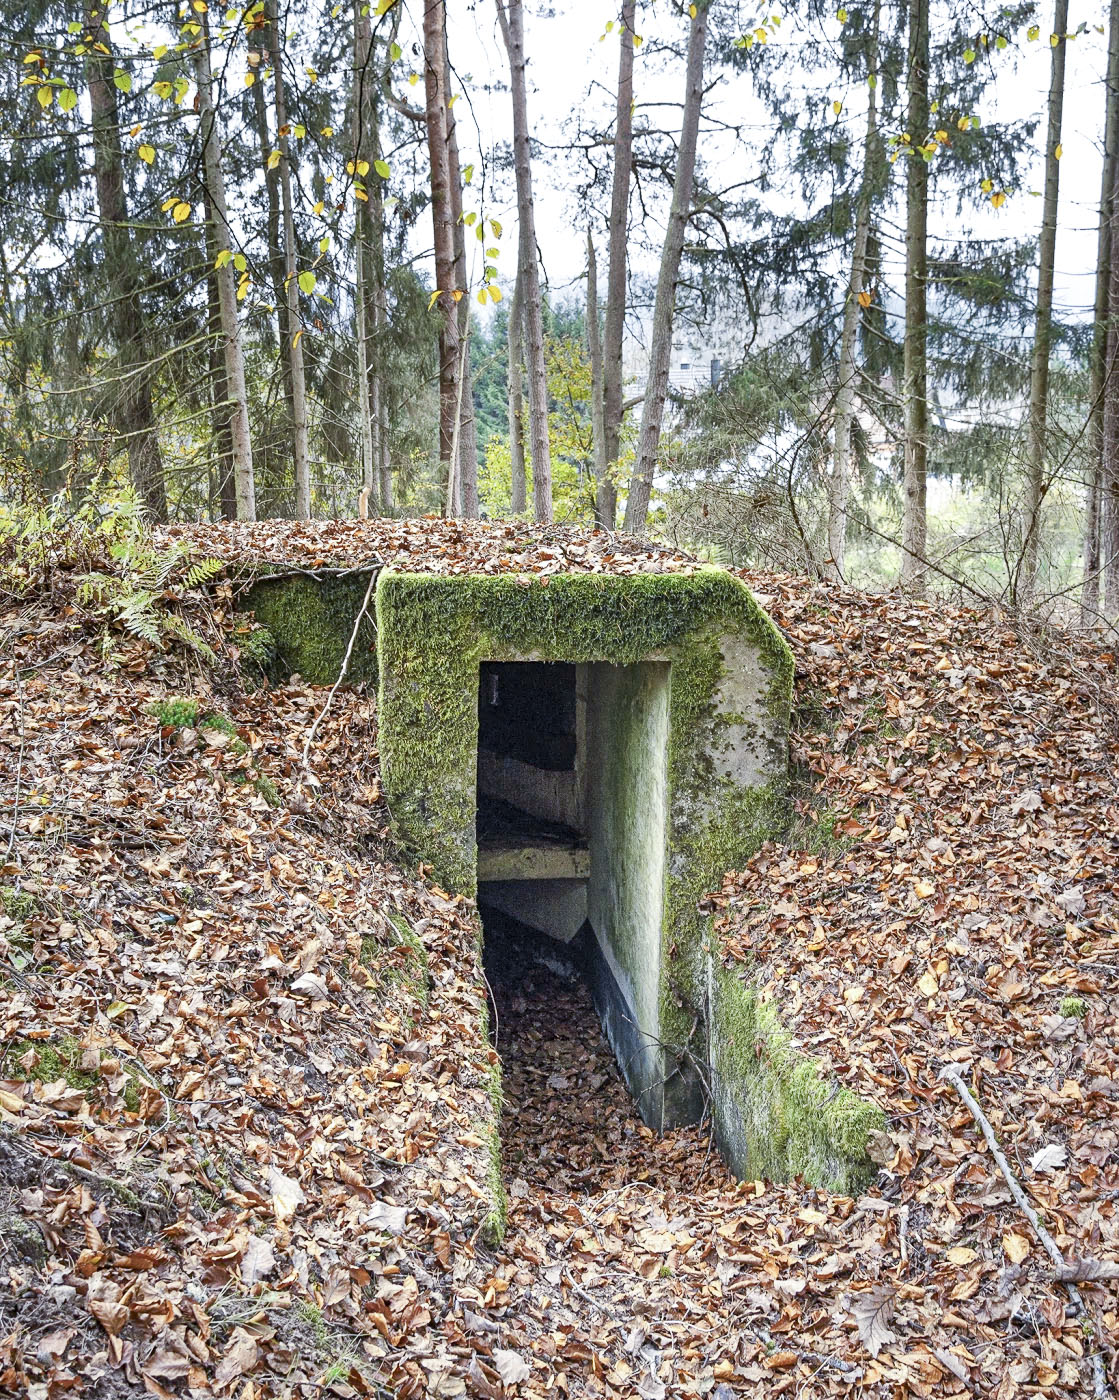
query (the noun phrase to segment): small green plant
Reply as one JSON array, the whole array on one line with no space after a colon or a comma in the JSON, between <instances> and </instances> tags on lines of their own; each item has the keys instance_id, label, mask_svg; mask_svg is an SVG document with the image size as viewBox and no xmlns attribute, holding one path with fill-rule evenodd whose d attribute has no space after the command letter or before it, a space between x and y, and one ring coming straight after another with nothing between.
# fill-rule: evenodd
<instances>
[{"instance_id":1,"label":"small green plant","mask_svg":"<svg viewBox=\"0 0 1119 1400\"><path fill-rule=\"evenodd\" d=\"M239 650L242 667L254 667L265 670L276 657L277 648L273 634L266 626L256 625L250 629L238 630L233 637Z\"/></svg>"},{"instance_id":2,"label":"small green plant","mask_svg":"<svg viewBox=\"0 0 1119 1400\"><path fill-rule=\"evenodd\" d=\"M322 1315L321 1309L315 1305L306 1301L300 1301L297 1306L298 1315L310 1326L317 1345L322 1352L328 1350L329 1340L329 1334Z\"/></svg>"},{"instance_id":3,"label":"small green plant","mask_svg":"<svg viewBox=\"0 0 1119 1400\"><path fill-rule=\"evenodd\" d=\"M81 1065L84 1049L77 1037L67 1036L54 1043L49 1041L24 1039L10 1045L0 1061L0 1073L5 1078L24 1082L33 1080L48 1083L63 1079L70 1087L87 1093L97 1086L100 1077L99 1070L82 1070ZM30 1068L20 1062L30 1058L34 1051L35 1061Z\"/></svg>"},{"instance_id":4,"label":"small green plant","mask_svg":"<svg viewBox=\"0 0 1119 1400\"><path fill-rule=\"evenodd\" d=\"M277 787L272 779L261 774L254 781L253 786L257 794L262 797L268 806L274 808L280 806L281 798Z\"/></svg>"},{"instance_id":5,"label":"small green plant","mask_svg":"<svg viewBox=\"0 0 1119 1400\"><path fill-rule=\"evenodd\" d=\"M666 1263L662 1264L658 1272L658 1278L663 1279L674 1277L674 1271L670 1265Z\"/></svg>"},{"instance_id":6,"label":"small green plant","mask_svg":"<svg viewBox=\"0 0 1119 1400\"><path fill-rule=\"evenodd\" d=\"M7 917L17 924L22 924L32 917L36 906L34 897L26 892L19 892L10 887L0 887L0 908Z\"/></svg>"},{"instance_id":7,"label":"small green plant","mask_svg":"<svg viewBox=\"0 0 1119 1400\"><path fill-rule=\"evenodd\" d=\"M180 729L197 726L201 706L197 699L189 698L175 698L151 702L148 708L148 713L157 719L163 728Z\"/></svg>"},{"instance_id":8,"label":"small green plant","mask_svg":"<svg viewBox=\"0 0 1119 1400\"><path fill-rule=\"evenodd\" d=\"M198 729L224 734L230 741L228 747L230 752L240 755L248 752L248 745L239 737L236 725L226 716L218 712L213 712L204 716L199 722Z\"/></svg>"},{"instance_id":9,"label":"small green plant","mask_svg":"<svg viewBox=\"0 0 1119 1400\"><path fill-rule=\"evenodd\" d=\"M1089 1008L1086 1000L1078 996L1065 996L1059 1004L1059 1013L1063 1018L1082 1020L1086 1017Z\"/></svg>"}]
</instances>

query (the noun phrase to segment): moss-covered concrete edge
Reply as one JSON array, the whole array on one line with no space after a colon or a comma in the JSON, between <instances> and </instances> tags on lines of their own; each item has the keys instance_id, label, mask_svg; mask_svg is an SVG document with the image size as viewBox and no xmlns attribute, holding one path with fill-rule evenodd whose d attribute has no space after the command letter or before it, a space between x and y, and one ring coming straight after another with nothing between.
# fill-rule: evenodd
<instances>
[{"instance_id":1,"label":"moss-covered concrete edge","mask_svg":"<svg viewBox=\"0 0 1119 1400\"><path fill-rule=\"evenodd\" d=\"M800 1051L780 1024L777 1008L742 973L713 964L709 998L711 1010L709 1053L717 1139L730 1168L742 1179L787 1179L800 1175L813 1184L843 1195L856 1195L877 1171L866 1152L869 1136L887 1127L884 1110L829 1079L818 1062Z\"/></svg>"}]
</instances>

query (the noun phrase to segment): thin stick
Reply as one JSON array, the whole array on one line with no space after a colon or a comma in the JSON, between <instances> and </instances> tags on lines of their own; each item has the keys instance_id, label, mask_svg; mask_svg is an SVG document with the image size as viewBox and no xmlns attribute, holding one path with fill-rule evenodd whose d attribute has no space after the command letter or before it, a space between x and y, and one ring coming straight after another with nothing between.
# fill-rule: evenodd
<instances>
[{"instance_id":1,"label":"thin stick","mask_svg":"<svg viewBox=\"0 0 1119 1400\"><path fill-rule=\"evenodd\" d=\"M365 616L380 569L376 567L371 574L360 611L354 625L344 656L339 674L322 709L316 718L307 737L302 756L302 767L307 770L310 749L319 726L329 710L336 693L346 676L352 653L361 624Z\"/></svg>"},{"instance_id":2,"label":"thin stick","mask_svg":"<svg viewBox=\"0 0 1119 1400\"><path fill-rule=\"evenodd\" d=\"M22 793L22 782L26 745L25 705L22 678L17 667L13 667L13 676L15 681L19 708L19 731L20 739L14 795L11 809L12 823L6 849L5 859L10 858L13 850L19 822L19 810Z\"/></svg>"},{"instance_id":3,"label":"thin stick","mask_svg":"<svg viewBox=\"0 0 1119 1400\"><path fill-rule=\"evenodd\" d=\"M1015 1201L1029 1221L1035 1234L1058 1269L1058 1277L1068 1266L1060 1250L1040 1219L1037 1212L1014 1175L1009 1163L998 1142L994 1129L977 1100L964 1082L960 1066L950 1062L941 1069L939 1077L952 1084L978 1124ZM1095 1396L1100 1400L1110 1394L1103 1357L1097 1350L1091 1354ZM1062 1279L1072 1302L1079 1315L1086 1315L1086 1309L1082 1294L1075 1283Z\"/></svg>"}]
</instances>

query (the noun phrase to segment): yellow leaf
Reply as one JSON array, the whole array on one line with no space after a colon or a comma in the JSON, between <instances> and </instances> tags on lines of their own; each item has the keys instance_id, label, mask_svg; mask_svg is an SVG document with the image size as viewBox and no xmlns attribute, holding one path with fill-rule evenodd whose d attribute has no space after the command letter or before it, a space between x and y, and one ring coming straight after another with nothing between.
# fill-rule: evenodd
<instances>
[{"instance_id":1,"label":"yellow leaf","mask_svg":"<svg viewBox=\"0 0 1119 1400\"><path fill-rule=\"evenodd\" d=\"M15 1114L21 1112L25 1106L25 1101L17 1095L0 1089L0 1107L9 1113Z\"/></svg>"},{"instance_id":2,"label":"yellow leaf","mask_svg":"<svg viewBox=\"0 0 1119 1400\"><path fill-rule=\"evenodd\" d=\"M1060 36L1056 33L1050 34L1050 46L1056 48L1060 41Z\"/></svg>"},{"instance_id":3,"label":"yellow leaf","mask_svg":"<svg viewBox=\"0 0 1119 1400\"><path fill-rule=\"evenodd\" d=\"M958 130L965 131L968 129L970 122L968 117L965 116L958 119L957 126Z\"/></svg>"},{"instance_id":4,"label":"yellow leaf","mask_svg":"<svg viewBox=\"0 0 1119 1400\"><path fill-rule=\"evenodd\" d=\"M325 205L324 201L318 201L313 207L313 211L315 215L320 215L324 212Z\"/></svg>"},{"instance_id":5,"label":"yellow leaf","mask_svg":"<svg viewBox=\"0 0 1119 1400\"><path fill-rule=\"evenodd\" d=\"M429 299L428 310L432 309L438 299L442 294L441 289L436 289L431 295Z\"/></svg>"},{"instance_id":6,"label":"yellow leaf","mask_svg":"<svg viewBox=\"0 0 1119 1400\"><path fill-rule=\"evenodd\" d=\"M369 172L370 166L369 162L365 160L359 160L357 163L357 174L364 178Z\"/></svg>"},{"instance_id":7,"label":"yellow leaf","mask_svg":"<svg viewBox=\"0 0 1119 1400\"><path fill-rule=\"evenodd\" d=\"M946 1256L949 1263L960 1266L973 1262L979 1257L975 1250L965 1246L957 1246L948 1250Z\"/></svg>"},{"instance_id":8,"label":"yellow leaf","mask_svg":"<svg viewBox=\"0 0 1119 1400\"><path fill-rule=\"evenodd\" d=\"M456 289L452 291L452 296L455 303L457 303L462 300L464 293L461 289Z\"/></svg>"},{"instance_id":9,"label":"yellow leaf","mask_svg":"<svg viewBox=\"0 0 1119 1400\"><path fill-rule=\"evenodd\" d=\"M500 302L503 295L500 288L496 285L491 285L489 290L490 292L490 300L495 303Z\"/></svg>"},{"instance_id":10,"label":"yellow leaf","mask_svg":"<svg viewBox=\"0 0 1119 1400\"><path fill-rule=\"evenodd\" d=\"M838 100L834 100L832 104L832 108L834 115L839 116L842 111L842 102Z\"/></svg>"},{"instance_id":11,"label":"yellow leaf","mask_svg":"<svg viewBox=\"0 0 1119 1400\"><path fill-rule=\"evenodd\" d=\"M1013 1231L1009 1231L1003 1238L1003 1247L1006 1254L1012 1263L1018 1264L1024 1261L1029 1254L1031 1246L1028 1239L1024 1236Z\"/></svg>"},{"instance_id":12,"label":"yellow leaf","mask_svg":"<svg viewBox=\"0 0 1119 1400\"><path fill-rule=\"evenodd\" d=\"M936 140L943 144L948 142L949 138L947 130L939 129L935 133Z\"/></svg>"},{"instance_id":13,"label":"yellow leaf","mask_svg":"<svg viewBox=\"0 0 1119 1400\"><path fill-rule=\"evenodd\" d=\"M697 8L695 4L691 4L689 7L689 16L694 20L697 16Z\"/></svg>"},{"instance_id":14,"label":"yellow leaf","mask_svg":"<svg viewBox=\"0 0 1119 1400\"><path fill-rule=\"evenodd\" d=\"M860 306L865 309L871 305L872 301L872 295L866 290L859 292L857 299Z\"/></svg>"},{"instance_id":15,"label":"yellow leaf","mask_svg":"<svg viewBox=\"0 0 1119 1400\"><path fill-rule=\"evenodd\" d=\"M415 72L409 73L408 81L411 86L415 86L419 80L419 74Z\"/></svg>"},{"instance_id":16,"label":"yellow leaf","mask_svg":"<svg viewBox=\"0 0 1119 1400\"><path fill-rule=\"evenodd\" d=\"M989 178L985 178L981 183L981 188L983 192L988 193L993 189L993 181Z\"/></svg>"},{"instance_id":17,"label":"yellow leaf","mask_svg":"<svg viewBox=\"0 0 1119 1400\"><path fill-rule=\"evenodd\" d=\"M928 971L921 978L918 983L918 990L927 997L935 996L939 990L939 980L933 972Z\"/></svg>"},{"instance_id":18,"label":"yellow leaf","mask_svg":"<svg viewBox=\"0 0 1119 1400\"><path fill-rule=\"evenodd\" d=\"M138 149L138 155L144 162L150 165L154 162L156 152L152 146L143 143Z\"/></svg>"},{"instance_id":19,"label":"yellow leaf","mask_svg":"<svg viewBox=\"0 0 1119 1400\"><path fill-rule=\"evenodd\" d=\"M997 209L1001 207L1005 202L1007 197L1005 193L1000 190L991 195L991 204Z\"/></svg>"},{"instance_id":20,"label":"yellow leaf","mask_svg":"<svg viewBox=\"0 0 1119 1400\"><path fill-rule=\"evenodd\" d=\"M267 165L267 169L272 170L278 165L282 154L277 150L273 150L268 157Z\"/></svg>"},{"instance_id":21,"label":"yellow leaf","mask_svg":"<svg viewBox=\"0 0 1119 1400\"><path fill-rule=\"evenodd\" d=\"M1060 160L1063 153L1063 147L1061 143L1058 143L1054 151L1054 155L1055 159Z\"/></svg>"},{"instance_id":22,"label":"yellow leaf","mask_svg":"<svg viewBox=\"0 0 1119 1400\"><path fill-rule=\"evenodd\" d=\"M302 327L295 335L292 340L292 345L293 349L298 345L303 333Z\"/></svg>"},{"instance_id":23,"label":"yellow leaf","mask_svg":"<svg viewBox=\"0 0 1119 1400\"><path fill-rule=\"evenodd\" d=\"M487 294L487 289L484 287L477 292L477 299L480 304L484 305L488 299Z\"/></svg>"},{"instance_id":24,"label":"yellow leaf","mask_svg":"<svg viewBox=\"0 0 1119 1400\"><path fill-rule=\"evenodd\" d=\"M918 897L923 899L931 897L935 892L935 885L931 882L923 879L917 881L914 886L914 890Z\"/></svg>"},{"instance_id":25,"label":"yellow leaf","mask_svg":"<svg viewBox=\"0 0 1119 1400\"><path fill-rule=\"evenodd\" d=\"M161 204L161 212L168 212L175 204L179 202L177 196L171 196Z\"/></svg>"},{"instance_id":26,"label":"yellow leaf","mask_svg":"<svg viewBox=\"0 0 1119 1400\"><path fill-rule=\"evenodd\" d=\"M182 223L190 217L191 211L191 205L184 201L180 201L173 206L172 213L173 220L177 223Z\"/></svg>"},{"instance_id":27,"label":"yellow leaf","mask_svg":"<svg viewBox=\"0 0 1119 1400\"><path fill-rule=\"evenodd\" d=\"M255 74L252 72L246 72L244 79L244 84L247 88L252 86L255 81Z\"/></svg>"},{"instance_id":28,"label":"yellow leaf","mask_svg":"<svg viewBox=\"0 0 1119 1400\"><path fill-rule=\"evenodd\" d=\"M45 109L51 105L54 99L54 88L45 84L38 87L37 92L37 99L42 109Z\"/></svg>"}]
</instances>

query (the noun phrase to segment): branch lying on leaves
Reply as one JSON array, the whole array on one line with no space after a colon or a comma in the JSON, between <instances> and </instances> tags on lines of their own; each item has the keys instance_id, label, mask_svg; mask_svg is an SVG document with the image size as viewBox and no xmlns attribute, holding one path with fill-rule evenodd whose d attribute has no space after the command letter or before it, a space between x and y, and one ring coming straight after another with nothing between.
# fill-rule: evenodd
<instances>
[{"instance_id":1,"label":"branch lying on leaves","mask_svg":"<svg viewBox=\"0 0 1119 1400\"><path fill-rule=\"evenodd\" d=\"M1092 1271L1092 1260L1067 1262L1016 1178L998 1142L994 1129L979 1103L964 1082L962 1066L951 1062L942 1067L939 1077L953 1086L979 1126L1014 1199L1028 1220L1036 1236L1056 1266L1056 1276L1065 1286L1078 1315L1086 1314L1084 1299L1075 1281L1110 1276ZM1100 1400L1110 1394L1103 1357L1097 1349L1091 1355L1094 1395Z\"/></svg>"}]
</instances>

